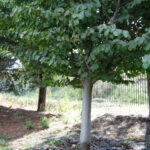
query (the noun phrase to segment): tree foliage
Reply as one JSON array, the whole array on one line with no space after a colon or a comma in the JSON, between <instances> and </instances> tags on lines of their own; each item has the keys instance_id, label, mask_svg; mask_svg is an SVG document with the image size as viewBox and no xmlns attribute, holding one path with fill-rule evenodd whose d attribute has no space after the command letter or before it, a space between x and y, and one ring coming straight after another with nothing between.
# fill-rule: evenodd
<instances>
[{"instance_id":1,"label":"tree foliage","mask_svg":"<svg viewBox=\"0 0 150 150\"><path fill-rule=\"evenodd\" d=\"M148 28L144 31L140 32L140 17L145 21L144 11L133 16L134 11L139 7L139 4L142 5L143 1L136 1L132 2L128 1L123 1L116 3L113 1L96 0L92 1L85 0L81 1L52 1L48 2L44 0L28 1L5 1L3 7L7 8L3 10L3 19L9 26L3 26L3 30L1 30L1 35L8 38L16 46L13 53L23 58L26 63L29 63L31 60L40 62L42 64L46 64L49 66L41 68L50 68L57 73L72 77L71 82L72 84L79 82L87 77L91 78L94 82L100 79L100 80L120 83L124 82L121 74L125 73L129 77L135 76L144 71L141 69L142 61L142 57L148 52L143 49L148 50L150 32ZM10 15L4 12L7 11Z\"/></svg>"}]
</instances>

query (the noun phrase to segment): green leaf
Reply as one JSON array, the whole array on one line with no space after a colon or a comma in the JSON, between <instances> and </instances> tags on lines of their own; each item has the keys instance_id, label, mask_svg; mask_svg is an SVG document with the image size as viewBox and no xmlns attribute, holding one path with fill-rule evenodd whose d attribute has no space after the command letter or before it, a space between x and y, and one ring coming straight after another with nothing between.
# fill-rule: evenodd
<instances>
[{"instance_id":1,"label":"green leaf","mask_svg":"<svg viewBox=\"0 0 150 150\"><path fill-rule=\"evenodd\" d=\"M82 11L79 15L79 19L83 19L84 17L84 12Z\"/></svg>"},{"instance_id":2,"label":"green leaf","mask_svg":"<svg viewBox=\"0 0 150 150\"><path fill-rule=\"evenodd\" d=\"M91 67L91 69L93 72L100 67L99 66L98 64L93 64Z\"/></svg>"},{"instance_id":3,"label":"green leaf","mask_svg":"<svg viewBox=\"0 0 150 150\"><path fill-rule=\"evenodd\" d=\"M83 79L87 78L88 74L89 73L85 72L81 75L82 80Z\"/></svg>"},{"instance_id":4,"label":"green leaf","mask_svg":"<svg viewBox=\"0 0 150 150\"><path fill-rule=\"evenodd\" d=\"M150 66L150 53L149 55L145 55L143 59L143 65L144 69L148 69Z\"/></svg>"},{"instance_id":5,"label":"green leaf","mask_svg":"<svg viewBox=\"0 0 150 150\"><path fill-rule=\"evenodd\" d=\"M81 35L81 39L85 39L86 37L86 33L82 33Z\"/></svg>"},{"instance_id":6,"label":"green leaf","mask_svg":"<svg viewBox=\"0 0 150 150\"><path fill-rule=\"evenodd\" d=\"M106 38L109 34L109 30L107 29L108 30L104 30L104 35Z\"/></svg>"},{"instance_id":7,"label":"green leaf","mask_svg":"<svg viewBox=\"0 0 150 150\"><path fill-rule=\"evenodd\" d=\"M113 33L115 36L119 36L122 32L120 29L116 29Z\"/></svg>"},{"instance_id":8,"label":"green leaf","mask_svg":"<svg viewBox=\"0 0 150 150\"><path fill-rule=\"evenodd\" d=\"M150 43L149 43L145 46L145 50L150 50Z\"/></svg>"},{"instance_id":9,"label":"green leaf","mask_svg":"<svg viewBox=\"0 0 150 150\"><path fill-rule=\"evenodd\" d=\"M131 37L128 31L123 31L123 36L126 38L130 39Z\"/></svg>"},{"instance_id":10,"label":"green leaf","mask_svg":"<svg viewBox=\"0 0 150 150\"><path fill-rule=\"evenodd\" d=\"M79 20L75 19L74 22L75 25L78 25L79 24Z\"/></svg>"},{"instance_id":11,"label":"green leaf","mask_svg":"<svg viewBox=\"0 0 150 150\"><path fill-rule=\"evenodd\" d=\"M90 33L93 34L94 33L94 29L92 28L90 28Z\"/></svg>"}]
</instances>

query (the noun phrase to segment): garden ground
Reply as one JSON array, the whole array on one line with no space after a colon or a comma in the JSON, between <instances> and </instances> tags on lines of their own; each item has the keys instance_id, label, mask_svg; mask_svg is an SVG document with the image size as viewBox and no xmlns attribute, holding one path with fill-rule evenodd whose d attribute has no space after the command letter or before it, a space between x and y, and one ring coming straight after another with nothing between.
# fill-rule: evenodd
<instances>
[{"instance_id":1,"label":"garden ground","mask_svg":"<svg viewBox=\"0 0 150 150\"><path fill-rule=\"evenodd\" d=\"M26 105L27 106L16 104L8 99L1 98L0 101L0 149L3 150L9 149L18 150L37 148L44 147L65 147L71 149L77 149L78 145L80 130L80 126L81 102L76 103L67 101L63 101L61 105L55 102L51 102L53 106L58 111L51 110L41 113L36 112L36 106ZM138 106L134 105L119 104L117 105L114 104L101 102L102 103L93 102L92 115L92 140L91 147L108 147L108 144L112 146L120 146L130 150L134 149L137 150L137 145L139 149L143 146L149 144L149 139L146 140L146 137L148 137L149 133L150 120L147 118L148 114L148 110L147 106L143 105ZM43 118L44 116L50 119L50 123L48 128L44 128L44 127L40 125L40 118ZM31 129L27 129L27 120L30 120L32 127ZM64 105L64 110L62 109ZM56 106L59 105L59 107Z\"/></svg>"}]
</instances>

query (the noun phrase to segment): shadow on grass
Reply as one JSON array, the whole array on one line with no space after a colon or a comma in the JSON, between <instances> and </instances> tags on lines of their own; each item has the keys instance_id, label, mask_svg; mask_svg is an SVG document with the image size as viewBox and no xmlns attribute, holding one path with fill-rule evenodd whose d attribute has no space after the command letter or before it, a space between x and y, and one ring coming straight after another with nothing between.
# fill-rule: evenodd
<instances>
[{"instance_id":1,"label":"shadow on grass","mask_svg":"<svg viewBox=\"0 0 150 150\"><path fill-rule=\"evenodd\" d=\"M9 141L17 139L22 137L33 132L36 132L44 129L44 128L40 126L40 118L45 117L45 116L49 118L54 117L54 115L50 114L45 115L36 111L21 109L13 109L9 107L0 106L0 139L5 139L3 140ZM30 120L33 127L29 130L26 125L26 120Z\"/></svg>"}]
</instances>

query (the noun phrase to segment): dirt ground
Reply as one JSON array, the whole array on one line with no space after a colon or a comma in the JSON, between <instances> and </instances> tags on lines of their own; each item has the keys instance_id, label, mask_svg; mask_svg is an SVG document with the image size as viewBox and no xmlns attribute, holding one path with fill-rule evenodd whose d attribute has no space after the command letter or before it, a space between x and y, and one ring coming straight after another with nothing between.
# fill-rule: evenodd
<instances>
[{"instance_id":1,"label":"dirt ground","mask_svg":"<svg viewBox=\"0 0 150 150\"><path fill-rule=\"evenodd\" d=\"M45 116L49 118L52 117L54 117L54 115L50 114L41 114L36 111L32 110L23 109L19 108L19 105L15 104L15 105L7 101L4 102L0 107L0 137L3 137L7 141L17 139L24 136L24 135L41 130L43 130L43 129L39 124L40 118L44 117ZM27 119L31 119L30 120L33 124L34 128L29 130L29 129L26 128L26 124L25 123Z\"/></svg>"},{"instance_id":2,"label":"dirt ground","mask_svg":"<svg viewBox=\"0 0 150 150\"><path fill-rule=\"evenodd\" d=\"M0 139L4 139L4 140L8 141L9 146L16 150L19 148L25 149L31 147L38 147L49 138L56 137L74 137L75 141L79 139L80 129L80 123L76 124L64 124L61 119L59 115L45 113L39 113L32 107L25 107L21 108L18 104L13 104L5 100L1 100L0 111ZM130 109L133 110L133 108L127 108L125 113L123 106L118 106L118 111L116 107L107 107L107 109L103 107L101 110L97 107L94 108L94 114L92 118L92 138L97 137L97 138L104 137L109 137L113 139L119 139L125 141L126 143L130 141L141 142L149 142L148 140L146 141L146 137L150 135L150 120L146 117L147 115L146 111L141 110L141 114L139 117L139 112L136 106L135 112L138 112L137 114L132 111L129 111ZM52 123L51 123L49 128L44 128L40 126L39 122L41 117L45 116L52 119ZM26 119L30 119L33 124L34 128L30 130L26 129L26 124L25 126Z\"/></svg>"}]
</instances>

